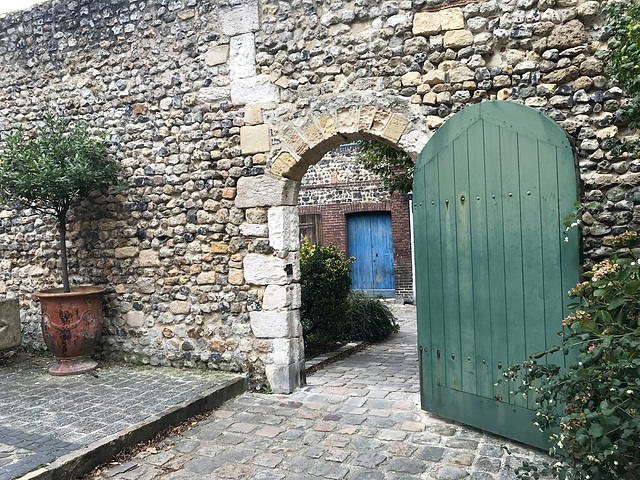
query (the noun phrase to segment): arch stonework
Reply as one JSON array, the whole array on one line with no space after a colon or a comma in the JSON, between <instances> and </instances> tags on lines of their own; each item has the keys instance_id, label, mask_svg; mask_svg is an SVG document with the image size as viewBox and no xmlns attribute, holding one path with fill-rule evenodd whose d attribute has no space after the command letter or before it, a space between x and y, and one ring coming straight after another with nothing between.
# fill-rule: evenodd
<instances>
[{"instance_id":1,"label":"arch stonework","mask_svg":"<svg viewBox=\"0 0 640 480\"><path fill-rule=\"evenodd\" d=\"M604 150L600 142L610 135L630 135L616 111L626 99L604 76L602 63L594 53L607 42L600 2L550 2L416 0L399 2L314 0L302 2L209 0L78 2L51 0L27 10L0 16L0 150L5 133L18 123L31 132L46 112L54 109L111 133L111 155L123 164L122 176L131 187L128 192L96 192L94 205L74 210L68 227L72 283L97 283L106 287L106 315L100 357L146 364L247 372L253 389L268 381L274 392L287 392L304 383L304 361L299 316L300 304L296 199L303 172L331 149L351 140L375 138L417 156L429 137L450 115L471 104L493 99L510 100L538 108L560 124L574 138L587 200L602 200L602 216L584 219L585 257L597 260L610 250L609 237L628 228L640 228L639 162ZM44 349L39 327L39 305L31 300L33 291L58 284L56 237L48 219L7 205L0 207L0 299L20 298L23 345Z\"/></svg>"},{"instance_id":2,"label":"arch stonework","mask_svg":"<svg viewBox=\"0 0 640 480\"><path fill-rule=\"evenodd\" d=\"M322 113L312 114L295 122L285 124L277 132L271 142L279 147L269 152L273 160L268 163L268 172L261 176L243 177L238 180L235 203L238 208L268 207L268 238L272 250L268 253L255 253L246 255L243 261L245 282L264 287L262 311L250 311L251 328L255 337L267 339L273 343L274 351L271 362L265 365L265 375L274 392L288 392L305 383L304 370L304 345L300 320L299 234L297 196L302 177L310 165L318 162L327 151L356 139L374 138L417 155L426 143L427 135L418 127L426 122L417 112L411 112L406 103L395 99L384 101L353 95L345 107L343 98L321 98L322 105L343 105L335 108L324 108ZM245 230L260 229L259 225L244 224ZM386 106L379 108L376 103ZM395 104L394 110L388 107Z\"/></svg>"}]
</instances>

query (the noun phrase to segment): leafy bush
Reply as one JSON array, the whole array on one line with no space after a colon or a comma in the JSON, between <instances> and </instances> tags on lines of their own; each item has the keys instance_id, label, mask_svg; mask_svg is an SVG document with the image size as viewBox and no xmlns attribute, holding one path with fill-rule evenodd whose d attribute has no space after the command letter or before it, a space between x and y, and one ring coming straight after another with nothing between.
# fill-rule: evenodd
<instances>
[{"instance_id":1,"label":"leafy bush","mask_svg":"<svg viewBox=\"0 0 640 480\"><path fill-rule=\"evenodd\" d=\"M350 266L354 259L350 258L345 260L340 252L332 245L324 247L318 244L310 245L305 238L300 250L301 282L301 293L302 297L301 318L305 343L322 343L342 340L346 307L351 285Z\"/></svg>"},{"instance_id":2,"label":"leafy bush","mask_svg":"<svg viewBox=\"0 0 640 480\"><path fill-rule=\"evenodd\" d=\"M589 279L579 284L569 292L569 297L577 299L569 308L576 309L564 319L565 331L560 333L562 344L530 357L524 364L511 367L506 375L510 381L523 380L516 391L525 394L534 392L539 427L543 430L554 430L550 452L558 461L540 468L536 465L526 464L519 471L519 477L524 479L539 478L540 474L550 474L562 480L599 480L640 479L640 335L640 263L638 259L639 235L635 232L626 232L616 237L612 244L619 250L608 259L596 264L585 275ZM538 363L547 355L561 350L565 355L572 354L575 359L568 368Z\"/></svg>"},{"instance_id":3,"label":"leafy bush","mask_svg":"<svg viewBox=\"0 0 640 480\"><path fill-rule=\"evenodd\" d=\"M368 297L364 293L355 291L349 295L347 303L347 309L345 317L344 340L355 341L378 342L387 338L390 334L398 331L399 327L395 321L393 314L389 308L377 298Z\"/></svg>"}]
</instances>

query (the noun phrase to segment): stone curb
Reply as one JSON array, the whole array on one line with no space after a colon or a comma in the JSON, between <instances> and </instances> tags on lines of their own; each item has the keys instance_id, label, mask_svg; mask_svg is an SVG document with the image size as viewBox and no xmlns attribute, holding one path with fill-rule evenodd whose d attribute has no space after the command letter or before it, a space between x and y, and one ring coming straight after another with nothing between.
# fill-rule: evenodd
<instances>
[{"instance_id":1,"label":"stone curb","mask_svg":"<svg viewBox=\"0 0 640 480\"><path fill-rule=\"evenodd\" d=\"M50 464L21 476L19 480L74 480L87 473L96 466L107 462L116 454L122 450L143 441L149 440L162 430L179 423L195 415L219 406L230 399L245 392L248 386L248 380L244 375L238 377L205 391L191 399L185 401L160 413L151 416L119 432L92 443L75 451L58 458Z\"/></svg>"},{"instance_id":2,"label":"stone curb","mask_svg":"<svg viewBox=\"0 0 640 480\"><path fill-rule=\"evenodd\" d=\"M310 375L328 365L351 355L363 349L368 345L364 342L360 341L361 342L351 342L344 345L337 350L320 355L305 362L305 374Z\"/></svg>"}]
</instances>

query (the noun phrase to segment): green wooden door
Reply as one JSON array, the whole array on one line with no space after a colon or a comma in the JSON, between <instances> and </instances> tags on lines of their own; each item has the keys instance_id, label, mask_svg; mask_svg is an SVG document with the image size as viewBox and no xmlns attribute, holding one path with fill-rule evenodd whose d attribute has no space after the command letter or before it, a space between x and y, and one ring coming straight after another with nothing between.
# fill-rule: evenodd
<instances>
[{"instance_id":1,"label":"green wooden door","mask_svg":"<svg viewBox=\"0 0 640 480\"><path fill-rule=\"evenodd\" d=\"M417 161L414 182L415 253L422 406L427 411L536 446L545 447L548 439L534 425L533 400L510 394L507 384L495 385L509 365L520 362L549 345L558 343L567 291L577 283L579 260L577 234L564 241L562 219L573 210L576 199L576 174L572 150L564 131L550 119L534 109L507 101L493 101L470 106L452 117L431 138Z\"/></svg>"}]
</instances>

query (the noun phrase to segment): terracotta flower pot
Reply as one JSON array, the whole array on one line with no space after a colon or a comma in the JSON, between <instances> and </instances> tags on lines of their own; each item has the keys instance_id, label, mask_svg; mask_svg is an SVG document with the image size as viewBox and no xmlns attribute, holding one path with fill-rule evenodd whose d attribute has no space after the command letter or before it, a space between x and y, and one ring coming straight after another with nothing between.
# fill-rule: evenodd
<instances>
[{"instance_id":1,"label":"terracotta flower pot","mask_svg":"<svg viewBox=\"0 0 640 480\"><path fill-rule=\"evenodd\" d=\"M59 288L45 290L34 294L41 302L42 321L41 323L44 340L49 350L54 354L57 359L56 363L48 369L51 375L71 375L84 373L96 369L97 363L89 357L98 342L101 335L103 320L101 298L105 288L90 286L72 287L72 292L65 293Z\"/></svg>"}]
</instances>

